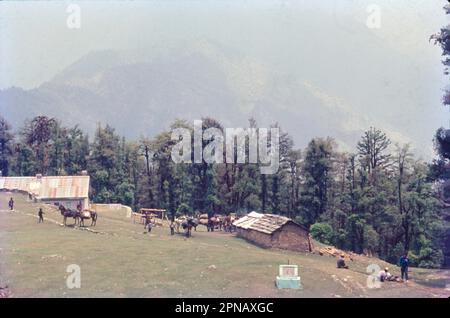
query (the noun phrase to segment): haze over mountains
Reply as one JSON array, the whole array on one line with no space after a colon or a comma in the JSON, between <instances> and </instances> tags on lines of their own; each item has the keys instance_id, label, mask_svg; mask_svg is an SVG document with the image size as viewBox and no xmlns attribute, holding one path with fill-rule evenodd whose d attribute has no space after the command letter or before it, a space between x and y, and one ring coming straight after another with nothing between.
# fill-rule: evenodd
<instances>
[{"instance_id":1,"label":"haze over mountains","mask_svg":"<svg viewBox=\"0 0 450 318\"><path fill-rule=\"evenodd\" d=\"M220 120L225 127L246 127L249 118L254 117L261 128L277 122L293 136L296 147L304 147L311 138L331 136L337 140L341 150L353 151L363 131L372 126L385 130L394 142L411 142L417 153L428 159L433 158L432 137L437 128L447 123L445 110L441 104L443 79L439 48L428 41L430 35L443 25L443 21L428 18L441 9L440 4L426 5L403 0L403 5L384 0L379 3L383 13L381 29L369 29L366 25L368 0L358 0L347 6L330 0L321 4L305 1L293 3L272 1L233 4L213 2L201 6L182 2L149 4L145 2L110 3L92 2L82 4L83 22L79 31L66 28L66 5L56 2L49 6L31 2L27 6L13 2L1 4L0 41L3 47L0 54L0 113L18 130L25 119L42 114L58 118L66 125L78 124L91 135L99 122L113 126L121 134L134 139L155 134L166 128L177 118L192 120L208 115ZM398 24L398 16L402 16L402 23Z\"/></svg>"},{"instance_id":2,"label":"haze over mountains","mask_svg":"<svg viewBox=\"0 0 450 318\"><path fill-rule=\"evenodd\" d=\"M219 120L227 127L246 127L250 117L254 117L262 128L277 122L293 136L297 145L304 146L314 136L334 136L343 148L352 149L364 129L376 124L365 116L348 109L343 101L330 96L308 81L270 70L257 61L233 52L228 53L209 42L202 42L180 53L157 55L149 59L139 58L138 52L109 50L93 52L83 57L49 81L34 89L26 90L15 87L0 91L0 111L15 128L20 127L25 119L42 114L60 119L66 125L78 125L92 135L98 123L108 123L128 138L138 138L142 135L153 135L168 127L176 118L192 120L210 116ZM384 125L392 137L399 141L406 141L410 139Z\"/></svg>"}]
</instances>

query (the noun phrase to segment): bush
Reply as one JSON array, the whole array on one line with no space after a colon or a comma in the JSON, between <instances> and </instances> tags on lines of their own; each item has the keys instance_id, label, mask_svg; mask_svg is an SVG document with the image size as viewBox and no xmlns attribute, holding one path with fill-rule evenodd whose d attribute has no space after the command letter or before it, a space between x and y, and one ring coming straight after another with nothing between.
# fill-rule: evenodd
<instances>
[{"instance_id":1,"label":"bush","mask_svg":"<svg viewBox=\"0 0 450 318\"><path fill-rule=\"evenodd\" d=\"M332 227L327 223L316 223L311 226L310 231L311 234L313 238L322 243L327 244L332 244L333 242L333 235L334 235Z\"/></svg>"},{"instance_id":2,"label":"bush","mask_svg":"<svg viewBox=\"0 0 450 318\"><path fill-rule=\"evenodd\" d=\"M417 240L417 245L414 251L409 255L410 263L414 266L425 268L438 268L442 265L444 258L442 250L428 238L422 233ZM410 257L413 256L413 258Z\"/></svg>"},{"instance_id":3,"label":"bush","mask_svg":"<svg viewBox=\"0 0 450 318\"><path fill-rule=\"evenodd\" d=\"M433 249L430 247L426 247L422 249L421 249L419 253L418 260L418 266L424 268L438 268L442 265L443 261L443 255L442 251L437 249Z\"/></svg>"}]
</instances>

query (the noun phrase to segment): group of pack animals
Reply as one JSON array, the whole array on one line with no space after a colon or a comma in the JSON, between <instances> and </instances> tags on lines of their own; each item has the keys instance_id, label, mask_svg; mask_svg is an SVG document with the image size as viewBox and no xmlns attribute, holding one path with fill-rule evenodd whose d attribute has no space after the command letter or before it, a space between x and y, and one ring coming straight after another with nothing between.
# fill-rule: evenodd
<instances>
[{"instance_id":1,"label":"group of pack animals","mask_svg":"<svg viewBox=\"0 0 450 318\"><path fill-rule=\"evenodd\" d=\"M208 232L212 232L215 230L223 231L231 233L235 231L236 229L233 223L239 218L232 214L228 215L224 215L216 214L210 217L208 214L198 214L195 216L182 216L175 219L174 223L177 233L180 233L180 227L184 230L187 237L191 237L191 231L193 228L195 232L198 225L202 225L206 227Z\"/></svg>"},{"instance_id":2,"label":"group of pack animals","mask_svg":"<svg viewBox=\"0 0 450 318\"><path fill-rule=\"evenodd\" d=\"M192 228L196 231L198 225L202 225L206 227L208 232L212 232L215 230L223 231L233 233L236 229L233 223L239 218L233 214L225 215L216 214L210 217L208 214L198 214L195 216L182 216L175 219L174 224L177 233L180 233L180 228L184 229L186 237L190 237ZM95 226L97 219L97 212L90 210L83 210L78 206L76 210L67 208L63 205L59 205L60 212L63 217L63 223L66 227L68 217L74 219L74 224L84 227L85 225L85 220L91 219L91 226Z\"/></svg>"},{"instance_id":3,"label":"group of pack animals","mask_svg":"<svg viewBox=\"0 0 450 318\"><path fill-rule=\"evenodd\" d=\"M90 219L91 219L91 225L89 226L95 226L96 224L97 218L97 214L95 211L89 210L83 210L79 206L76 210L67 208L62 205L59 205L59 209L61 214L63 217L63 223L65 227L67 223L67 218L73 218L74 220L74 224L77 225L84 227L85 225L84 221Z\"/></svg>"}]
</instances>

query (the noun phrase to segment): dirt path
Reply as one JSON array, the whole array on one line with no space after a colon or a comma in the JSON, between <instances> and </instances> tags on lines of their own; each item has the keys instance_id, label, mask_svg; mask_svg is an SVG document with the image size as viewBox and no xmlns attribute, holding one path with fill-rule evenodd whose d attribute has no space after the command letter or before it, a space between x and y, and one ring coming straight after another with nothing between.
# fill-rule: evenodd
<instances>
[{"instance_id":1,"label":"dirt path","mask_svg":"<svg viewBox=\"0 0 450 318\"><path fill-rule=\"evenodd\" d=\"M72 228L76 230L81 230L86 231L97 234L108 234L104 232L100 232L86 227L74 226L67 226L53 219L48 217L44 217L44 222L49 222L58 225L62 227ZM0 213L17 213L38 219L40 218L36 215L29 213L27 213L17 209L16 209L12 211L8 210L0 210Z\"/></svg>"},{"instance_id":2,"label":"dirt path","mask_svg":"<svg viewBox=\"0 0 450 318\"><path fill-rule=\"evenodd\" d=\"M435 272L431 273L425 275L425 277L417 281L418 282L413 281L407 282L419 290L423 290L430 293L435 297L450 297L450 270L440 270Z\"/></svg>"}]
</instances>

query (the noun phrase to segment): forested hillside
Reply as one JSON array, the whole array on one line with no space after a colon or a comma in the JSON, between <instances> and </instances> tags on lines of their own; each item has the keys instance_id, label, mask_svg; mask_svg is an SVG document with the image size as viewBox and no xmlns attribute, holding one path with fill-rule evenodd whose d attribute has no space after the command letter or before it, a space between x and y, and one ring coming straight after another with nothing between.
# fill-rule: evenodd
<instances>
[{"instance_id":1,"label":"forested hillside","mask_svg":"<svg viewBox=\"0 0 450 318\"><path fill-rule=\"evenodd\" d=\"M99 126L94 136L89 136L77 127L65 127L57 119L40 116L15 129L16 135L6 120L0 118L0 169L5 176L25 176L40 173L47 175L75 175L86 169L91 177L91 197L94 202L127 204L135 209L142 207L166 208L173 215L199 212L216 213L245 213L253 210L286 215L311 228L312 235L322 242L360 253L372 253L393 263L404 250L409 250L412 264L423 267L439 267L443 265L445 248L445 234L448 224L444 222L437 184L443 162L441 157L431 164L415 159L409 145L393 144L383 131L370 126L350 153L340 151L331 137L312 139L305 149L296 149L290 134L280 131L280 168L277 173L270 175L261 174L258 164L175 164L171 158L171 149L175 141L171 140L171 130L178 127L192 129L192 123L180 119L151 139L126 140L110 126ZM203 129L214 127L224 129L219 121L211 118L203 118ZM249 127L257 127L257 122L250 120ZM212 140L204 140L204 146Z\"/></svg>"}]
</instances>

